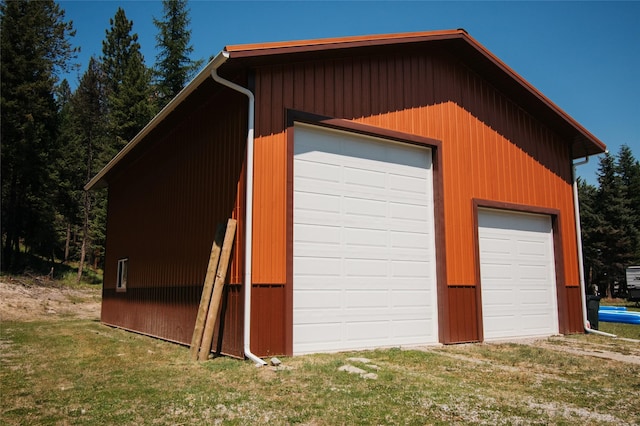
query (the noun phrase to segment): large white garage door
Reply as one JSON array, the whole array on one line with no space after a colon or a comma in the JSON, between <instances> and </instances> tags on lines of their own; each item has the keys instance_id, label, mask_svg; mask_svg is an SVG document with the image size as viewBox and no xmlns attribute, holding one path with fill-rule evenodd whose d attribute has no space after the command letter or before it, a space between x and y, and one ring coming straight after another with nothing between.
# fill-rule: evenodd
<instances>
[{"instance_id":1,"label":"large white garage door","mask_svg":"<svg viewBox=\"0 0 640 426\"><path fill-rule=\"evenodd\" d=\"M423 344L437 342L437 326L432 167L430 149L305 125L295 125L294 140L293 354L335 351L390 346Z\"/></svg>"},{"instance_id":2,"label":"large white garage door","mask_svg":"<svg viewBox=\"0 0 640 426\"><path fill-rule=\"evenodd\" d=\"M495 340L524 337L552 335L558 333L558 323L553 241L551 220L549 216L484 209L479 209L478 215L482 305L485 340Z\"/></svg>"}]
</instances>

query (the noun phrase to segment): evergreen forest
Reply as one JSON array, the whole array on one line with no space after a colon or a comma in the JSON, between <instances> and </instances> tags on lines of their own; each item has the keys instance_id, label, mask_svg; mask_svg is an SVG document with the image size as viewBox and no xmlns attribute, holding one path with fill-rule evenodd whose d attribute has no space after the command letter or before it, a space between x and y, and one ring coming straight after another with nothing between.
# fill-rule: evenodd
<instances>
[{"instance_id":1,"label":"evergreen forest","mask_svg":"<svg viewBox=\"0 0 640 426\"><path fill-rule=\"evenodd\" d=\"M163 16L152 19L157 29L156 49L159 53L153 65L147 66L132 21L127 18L125 10L119 7L105 32L100 57L91 57L86 70L81 70L76 62L80 46L75 46L73 22L66 20L64 10L53 0L4 0L0 2L1 98L1 225L2 247L0 253L2 271L12 273L42 273L44 269L53 275L72 263L77 269L77 281L81 280L86 269L99 270L104 260L106 224L106 189L83 191L84 184L105 166L190 80L202 64L202 60L191 60L188 0L163 0ZM73 91L70 82L59 77L73 69L80 70L81 78Z\"/></svg>"},{"instance_id":2,"label":"evergreen forest","mask_svg":"<svg viewBox=\"0 0 640 426\"><path fill-rule=\"evenodd\" d=\"M157 56L153 65L147 65L134 26L122 8L118 9L105 32L101 56L91 58L75 89L59 76L78 66L75 62L80 47L74 45L74 23L65 19L65 11L53 0L1 0L0 5L0 47L2 54L0 84L1 108L1 267L3 272L17 273L49 271L53 274L73 263L79 281L88 270L99 270L104 262L106 230L106 189L84 191L83 186L112 159L191 79L203 64L201 59L192 59L190 21L187 0L163 0L163 16L155 18ZM600 155L597 186L578 179L586 283L590 288L597 287L600 294L610 296L625 295L625 270L627 266L640 264L640 165L628 145L622 145L619 153Z\"/></svg>"},{"instance_id":3,"label":"evergreen forest","mask_svg":"<svg viewBox=\"0 0 640 426\"><path fill-rule=\"evenodd\" d=\"M597 186L588 184L583 179L578 179L579 208L582 231L584 270L587 289L592 294L596 292L601 296L614 297L626 297L627 287L625 272L628 266L640 265L640 163L634 157L629 145L622 145L615 156L608 152L599 157L599 166L597 176Z\"/></svg>"}]
</instances>

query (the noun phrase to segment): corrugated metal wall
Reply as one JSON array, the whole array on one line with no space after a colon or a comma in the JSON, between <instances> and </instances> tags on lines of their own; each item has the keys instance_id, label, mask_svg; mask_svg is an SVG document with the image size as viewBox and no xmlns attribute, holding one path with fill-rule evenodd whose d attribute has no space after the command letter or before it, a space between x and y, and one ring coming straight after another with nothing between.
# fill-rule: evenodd
<instances>
[{"instance_id":1,"label":"corrugated metal wall","mask_svg":"<svg viewBox=\"0 0 640 426\"><path fill-rule=\"evenodd\" d=\"M566 295L567 324L561 324L561 330L582 331L570 173L569 144L459 62L440 51L424 49L419 52L372 57L346 58L259 68L255 73L256 119L252 323L252 351L260 356L287 352L291 316L287 314L287 286L291 276L291 236L287 236L289 149L285 130L287 109L344 119L442 141L438 159L442 171L446 249L446 305L439 319L445 323L442 334L445 342L476 341L479 337L473 209L473 198L552 208L560 211ZM246 122L246 98L227 90L222 91L208 83L149 136L154 149L140 150L135 161L109 177L109 220L102 320L106 323L183 343L189 344L216 224L229 217L244 218L244 169ZM224 306L223 353L242 355L243 285L229 285ZM240 219L229 282L242 283L244 224ZM129 257L129 285L126 293L115 293L117 259Z\"/></svg>"},{"instance_id":2,"label":"corrugated metal wall","mask_svg":"<svg viewBox=\"0 0 640 426\"><path fill-rule=\"evenodd\" d=\"M404 53L374 57L348 58L260 68L256 71L257 127L255 174L256 178L254 233L254 283L285 286L288 266L286 225L287 209L287 141L285 133L286 109L291 109L327 116L347 119L393 130L442 140L441 158L443 171L447 272L449 311L445 317L448 322L444 338L446 342L478 340L478 324L472 313L478 310L475 292L477 266L474 254L472 198L477 198L559 209L562 218L561 226L564 261L564 281L570 288L578 285L577 251L573 215L569 143L541 124L533 117L462 64L450 58L446 53L424 49L420 52ZM271 326L270 321L279 319L262 318L262 322L254 323L252 335L259 335ZM579 309L580 300L571 294L566 309ZM280 348L275 344L276 348L252 348L257 353L266 350L277 353Z\"/></svg>"},{"instance_id":3,"label":"corrugated metal wall","mask_svg":"<svg viewBox=\"0 0 640 426\"><path fill-rule=\"evenodd\" d=\"M108 234L102 316L102 322L182 343L190 343L214 234L218 223L225 223L228 217L240 218L244 216L244 169L246 130L246 98L229 91L212 93L213 83L205 86L193 101L189 100L148 137L151 143L134 156L135 161L109 179ZM227 291L228 296L223 306L225 315L222 352L235 355L242 355L243 291L241 285L230 285ZM229 276L230 283L241 283L243 267L244 223L240 220ZM118 258L129 258L128 289L122 293L115 291Z\"/></svg>"}]
</instances>

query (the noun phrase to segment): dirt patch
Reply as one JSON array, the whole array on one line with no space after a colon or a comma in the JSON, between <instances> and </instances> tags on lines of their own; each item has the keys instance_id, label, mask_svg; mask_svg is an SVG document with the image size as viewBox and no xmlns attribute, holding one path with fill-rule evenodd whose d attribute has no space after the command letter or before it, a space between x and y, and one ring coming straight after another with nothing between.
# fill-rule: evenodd
<instances>
[{"instance_id":1,"label":"dirt patch","mask_svg":"<svg viewBox=\"0 0 640 426\"><path fill-rule=\"evenodd\" d=\"M1 277L0 282L0 321L31 321L63 317L97 320L100 318L101 300L101 289L99 285L94 288L72 288L58 285L54 280L34 279L26 280L7 277Z\"/></svg>"},{"instance_id":2,"label":"dirt patch","mask_svg":"<svg viewBox=\"0 0 640 426\"><path fill-rule=\"evenodd\" d=\"M625 353L621 353L619 348L617 349L612 345L594 344L587 346L578 342L566 338L558 337L554 337L547 340L542 340L535 343L536 346L556 351L561 351L577 355L586 356L635 364L640 364L640 341L635 341L631 339L624 339L625 342L631 343L624 348ZM615 340L611 340L611 344L615 343Z\"/></svg>"}]
</instances>

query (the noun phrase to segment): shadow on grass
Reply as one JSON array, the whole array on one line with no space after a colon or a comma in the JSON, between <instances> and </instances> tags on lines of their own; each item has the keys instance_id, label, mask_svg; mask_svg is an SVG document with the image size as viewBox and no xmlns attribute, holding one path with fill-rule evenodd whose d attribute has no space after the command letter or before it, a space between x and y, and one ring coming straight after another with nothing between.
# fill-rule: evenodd
<instances>
[{"instance_id":1,"label":"shadow on grass","mask_svg":"<svg viewBox=\"0 0 640 426\"><path fill-rule=\"evenodd\" d=\"M31 278L39 281L48 279L57 281L69 285L77 282L78 267L77 262L64 263L52 262L44 258L28 253L20 253L15 264L16 266L9 271L3 272L3 274L12 275L19 275ZM103 271L100 269L95 270L88 265L84 265L81 283L92 285L101 285L103 281Z\"/></svg>"}]
</instances>

